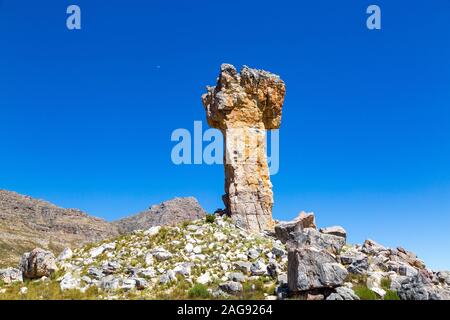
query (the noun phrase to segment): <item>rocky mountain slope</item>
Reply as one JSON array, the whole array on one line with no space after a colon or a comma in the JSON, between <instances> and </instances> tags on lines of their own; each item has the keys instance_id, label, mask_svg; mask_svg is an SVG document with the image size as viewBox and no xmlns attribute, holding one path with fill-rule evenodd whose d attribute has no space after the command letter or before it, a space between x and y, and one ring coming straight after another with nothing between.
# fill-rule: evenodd
<instances>
[{"instance_id":1,"label":"rocky mountain slope","mask_svg":"<svg viewBox=\"0 0 450 320\"><path fill-rule=\"evenodd\" d=\"M190 298L213 299L283 299L336 300L382 299L389 300L437 300L450 299L450 272L429 270L416 255L402 248L387 248L371 240L367 240L361 245L349 245L346 240L346 231L341 227L317 228L312 214L303 214L293 221L277 224L275 232L250 233L238 227L227 217L212 216L174 226L156 227L131 233L73 250L64 250L58 258L43 250L37 249L23 256L19 267L0 270L0 299L175 299Z\"/></svg>"},{"instance_id":2,"label":"rocky mountain slope","mask_svg":"<svg viewBox=\"0 0 450 320\"><path fill-rule=\"evenodd\" d=\"M111 223L89 215L79 210L73 209L64 209L48 202L0 189L0 267L17 264L21 255L25 252L37 247L43 248L58 253L66 247L74 248L89 243L96 242L138 229L147 229L152 226L159 225L171 225L202 217L206 214L194 197L178 198L153 206L149 209L137 215Z\"/></svg>"},{"instance_id":3,"label":"rocky mountain slope","mask_svg":"<svg viewBox=\"0 0 450 320\"><path fill-rule=\"evenodd\" d=\"M195 198L191 197L186 197L184 198L175 198L157 205L153 205L149 209L135 215L114 222L112 223L116 226L120 233L128 233L139 229L143 230L155 226L175 225L187 221L199 219L204 217L206 213Z\"/></svg>"},{"instance_id":4,"label":"rocky mountain slope","mask_svg":"<svg viewBox=\"0 0 450 320\"><path fill-rule=\"evenodd\" d=\"M73 209L64 209L45 201L35 199L5 190L0 190L0 265L15 264L23 253L36 247L41 247L58 252L68 246L72 247L90 242L95 242L118 234L117 229L104 220L90 216L81 211Z\"/></svg>"}]
</instances>

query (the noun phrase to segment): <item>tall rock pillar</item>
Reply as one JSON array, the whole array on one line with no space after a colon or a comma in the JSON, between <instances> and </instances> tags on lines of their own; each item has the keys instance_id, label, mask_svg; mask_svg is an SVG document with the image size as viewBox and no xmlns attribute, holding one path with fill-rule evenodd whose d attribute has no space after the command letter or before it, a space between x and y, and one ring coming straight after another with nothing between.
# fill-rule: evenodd
<instances>
[{"instance_id":1,"label":"tall rock pillar","mask_svg":"<svg viewBox=\"0 0 450 320\"><path fill-rule=\"evenodd\" d=\"M244 66L239 74L233 65L223 64L215 87L207 87L207 92L201 97L206 111L208 123L211 127L221 130L224 137L225 194L223 199L227 212L238 225L252 231L262 231L273 227L272 213L273 201L273 195L266 155L266 130L276 129L280 128L282 109L285 93L285 84L277 75L261 70L252 69Z\"/></svg>"}]
</instances>

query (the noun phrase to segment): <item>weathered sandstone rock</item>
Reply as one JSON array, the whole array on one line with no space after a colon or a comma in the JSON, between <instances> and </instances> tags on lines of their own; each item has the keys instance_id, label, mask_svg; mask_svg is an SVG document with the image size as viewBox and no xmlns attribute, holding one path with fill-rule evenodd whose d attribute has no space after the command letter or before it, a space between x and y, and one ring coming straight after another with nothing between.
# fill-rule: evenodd
<instances>
[{"instance_id":1,"label":"weathered sandstone rock","mask_svg":"<svg viewBox=\"0 0 450 320\"><path fill-rule=\"evenodd\" d=\"M285 84L278 76L262 70L252 69L244 66L239 74L233 65L222 64L216 87L207 87L207 93L201 97L207 114L207 119L210 126L221 130L225 143L224 161L225 171L225 194L223 198L227 213L234 219L239 226L254 231L261 231L273 228L272 212L273 202L273 195L266 155L266 130L276 129L280 127L282 110L285 93Z\"/></svg>"}]
</instances>

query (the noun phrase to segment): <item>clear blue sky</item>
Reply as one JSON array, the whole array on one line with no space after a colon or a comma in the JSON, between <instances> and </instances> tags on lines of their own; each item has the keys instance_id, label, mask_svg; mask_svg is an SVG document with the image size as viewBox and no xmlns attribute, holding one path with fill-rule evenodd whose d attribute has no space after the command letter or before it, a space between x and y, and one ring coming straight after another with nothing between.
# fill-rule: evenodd
<instances>
[{"instance_id":1,"label":"clear blue sky","mask_svg":"<svg viewBox=\"0 0 450 320\"><path fill-rule=\"evenodd\" d=\"M205 86L214 84L220 64L224 62L267 69L280 75L288 84L281 129L280 171L273 179L275 198L274 216L279 219L291 219L301 210L315 211L319 226L339 224L347 228L350 242L361 242L370 237L388 246L401 245L417 253L432 267L450 269L450 4L447 0L423 1L371 1L359 0L337 1L132 1L48 0L30 1L0 0L0 187L48 200L64 207L76 207L111 221L176 196L195 196L209 212L222 207L223 169L219 166L174 166L170 157L172 131L177 128L193 129L193 120L206 120L200 98ZM382 31L370 31L365 27L366 7L376 3L382 8ZM77 3L82 9L82 31L68 31L65 24L66 7Z\"/></svg>"}]
</instances>

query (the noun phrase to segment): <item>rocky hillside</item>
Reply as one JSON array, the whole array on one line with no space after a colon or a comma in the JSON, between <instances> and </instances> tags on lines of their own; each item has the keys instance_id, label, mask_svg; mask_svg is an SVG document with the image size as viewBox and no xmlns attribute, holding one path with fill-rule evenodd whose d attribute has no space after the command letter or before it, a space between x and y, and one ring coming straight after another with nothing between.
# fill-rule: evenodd
<instances>
[{"instance_id":1,"label":"rocky hillside","mask_svg":"<svg viewBox=\"0 0 450 320\"><path fill-rule=\"evenodd\" d=\"M282 243L264 235L253 235L236 227L226 219L211 217L184 223L177 226L153 227L145 231L138 231L71 251L66 249L57 260L51 259L46 252L38 250L25 256L19 269L9 269L0 271L0 277L4 284L0 289L0 298L23 298L38 299L61 298L130 299L226 298L232 297L264 299L270 295L274 298L275 286L279 281L286 283L287 254ZM34 280L21 278L25 274ZM47 277L41 278L45 272Z\"/></svg>"},{"instance_id":2,"label":"rocky hillside","mask_svg":"<svg viewBox=\"0 0 450 320\"><path fill-rule=\"evenodd\" d=\"M194 197L177 198L152 207L140 214L111 223L89 215L76 209L64 209L48 202L0 189L0 267L17 264L21 255L25 252L37 247L43 248L58 253L66 247L74 248L89 243L96 242L138 229L146 229L156 225L173 225L188 220L198 219L205 216L205 212Z\"/></svg>"},{"instance_id":3,"label":"rocky hillside","mask_svg":"<svg viewBox=\"0 0 450 320\"><path fill-rule=\"evenodd\" d=\"M113 223L118 229L120 233L128 233L139 229L143 230L155 226L176 225L185 221L189 221L199 219L204 217L206 213L195 198L191 197L187 197L183 198L175 198L157 205L153 205L149 209L135 215L117 221Z\"/></svg>"},{"instance_id":4,"label":"rocky hillside","mask_svg":"<svg viewBox=\"0 0 450 320\"><path fill-rule=\"evenodd\" d=\"M363 299L384 300L435 300L450 299L450 272L429 270L416 255L402 248L387 248L369 239L361 245L351 245L346 242L346 231L341 227L317 228L312 214L303 214L293 221L277 224L274 233L249 233L239 228L226 217L211 216L175 226L153 227L145 231L137 230L132 233L73 250L65 249L57 259L49 252L37 249L23 256L19 267L0 270L0 299L176 299L189 298L212 299L295 299L320 300L358 300Z\"/></svg>"},{"instance_id":5,"label":"rocky hillside","mask_svg":"<svg viewBox=\"0 0 450 320\"><path fill-rule=\"evenodd\" d=\"M90 242L95 242L118 234L116 228L104 220L90 216L81 211L73 209L64 209L47 202L4 190L0 190L0 265L16 264L21 254L36 247L41 247L57 252L68 246L72 247Z\"/></svg>"}]
</instances>

